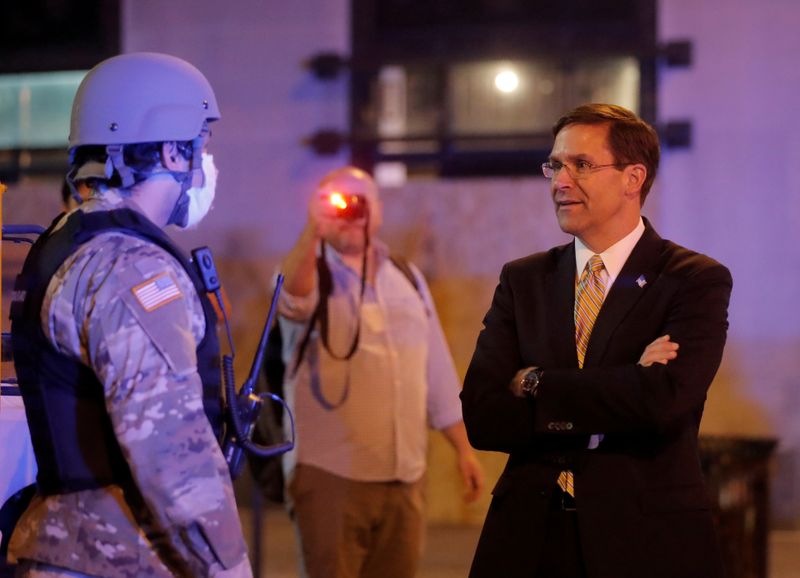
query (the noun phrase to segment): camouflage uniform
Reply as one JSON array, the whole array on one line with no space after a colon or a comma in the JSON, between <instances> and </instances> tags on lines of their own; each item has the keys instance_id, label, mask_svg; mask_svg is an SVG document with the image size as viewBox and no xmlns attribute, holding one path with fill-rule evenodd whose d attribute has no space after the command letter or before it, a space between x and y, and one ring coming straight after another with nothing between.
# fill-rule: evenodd
<instances>
[{"instance_id":1,"label":"camouflage uniform","mask_svg":"<svg viewBox=\"0 0 800 578\"><path fill-rule=\"evenodd\" d=\"M104 387L105 403L117 438L131 470L139 496L132 496L117 485L45 497L37 494L12 535L9 553L11 558L33 560L95 576L127 578L143 576L251 576L230 478L225 462L203 409L201 381L197 371L196 346L206 331L202 307L190 279L174 257L148 241L116 232L98 234L65 261L49 284L40 316L45 335L59 351L91 367ZM177 285L178 293L145 308L135 292L136 287L165 274ZM84 204L80 210L88 211L136 208L112 190Z\"/></svg>"}]
</instances>

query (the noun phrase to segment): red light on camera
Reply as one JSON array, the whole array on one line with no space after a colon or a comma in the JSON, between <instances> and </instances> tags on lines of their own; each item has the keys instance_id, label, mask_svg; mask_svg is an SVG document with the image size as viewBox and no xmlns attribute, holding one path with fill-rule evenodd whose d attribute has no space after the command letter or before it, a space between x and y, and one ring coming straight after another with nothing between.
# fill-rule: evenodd
<instances>
[{"instance_id":1,"label":"red light on camera","mask_svg":"<svg viewBox=\"0 0 800 578\"><path fill-rule=\"evenodd\" d=\"M355 221L366 217L367 209L367 204L366 197L362 195L347 193L348 192L333 191L326 196L331 206L335 207L336 217L351 221Z\"/></svg>"},{"instance_id":2,"label":"red light on camera","mask_svg":"<svg viewBox=\"0 0 800 578\"><path fill-rule=\"evenodd\" d=\"M348 204L344 197L341 193L337 192L333 192L329 197L329 202L334 206L341 210L347 209Z\"/></svg>"}]
</instances>

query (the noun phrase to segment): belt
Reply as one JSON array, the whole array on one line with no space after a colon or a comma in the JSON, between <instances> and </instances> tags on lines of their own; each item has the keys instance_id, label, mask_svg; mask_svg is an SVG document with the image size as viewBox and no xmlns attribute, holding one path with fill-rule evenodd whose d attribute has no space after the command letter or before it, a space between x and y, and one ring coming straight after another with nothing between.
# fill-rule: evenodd
<instances>
[{"instance_id":1,"label":"belt","mask_svg":"<svg viewBox=\"0 0 800 578\"><path fill-rule=\"evenodd\" d=\"M560 496L560 510L567 512L575 512L577 509L575 498L568 493L563 491L559 489L558 493Z\"/></svg>"}]
</instances>

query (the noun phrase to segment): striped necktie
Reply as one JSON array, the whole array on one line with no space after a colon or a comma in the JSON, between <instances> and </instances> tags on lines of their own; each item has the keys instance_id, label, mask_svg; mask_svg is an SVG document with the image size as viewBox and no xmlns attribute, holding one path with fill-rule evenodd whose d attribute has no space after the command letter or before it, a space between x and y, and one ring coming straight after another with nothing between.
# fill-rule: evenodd
<instances>
[{"instance_id":1,"label":"striped necktie","mask_svg":"<svg viewBox=\"0 0 800 578\"><path fill-rule=\"evenodd\" d=\"M576 345L579 368L583 367L587 348L591 332L603 302L605 290L605 285L601 273L605 268L600 255L593 255L588 262L577 285L574 313L576 332Z\"/></svg>"},{"instance_id":2,"label":"striped necktie","mask_svg":"<svg viewBox=\"0 0 800 578\"><path fill-rule=\"evenodd\" d=\"M583 367L588 344L591 333L604 299L605 289L605 284L601 274L605 267L601 257L595 254L589 259L577 284L574 312L574 318L576 330L576 346L579 368ZM558 484L562 490L574 497L574 477L572 471L562 471L558 479Z\"/></svg>"}]
</instances>

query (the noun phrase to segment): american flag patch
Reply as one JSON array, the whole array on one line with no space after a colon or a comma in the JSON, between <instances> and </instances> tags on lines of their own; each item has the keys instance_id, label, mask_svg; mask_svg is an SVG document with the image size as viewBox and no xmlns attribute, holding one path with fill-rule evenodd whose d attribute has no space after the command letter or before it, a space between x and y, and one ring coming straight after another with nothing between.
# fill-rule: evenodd
<instances>
[{"instance_id":1,"label":"american flag patch","mask_svg":"<svg viewBox=\"0 0 800 578\"><path fill-rule=\"evenodd\" d=\"M182 297L182 293L175 282L172 277L168 272L164 272L155 277L144 282L132 288L131 290L138 301L146 311L150 312L172 301Z\"/></svg>"}]
</instances>

